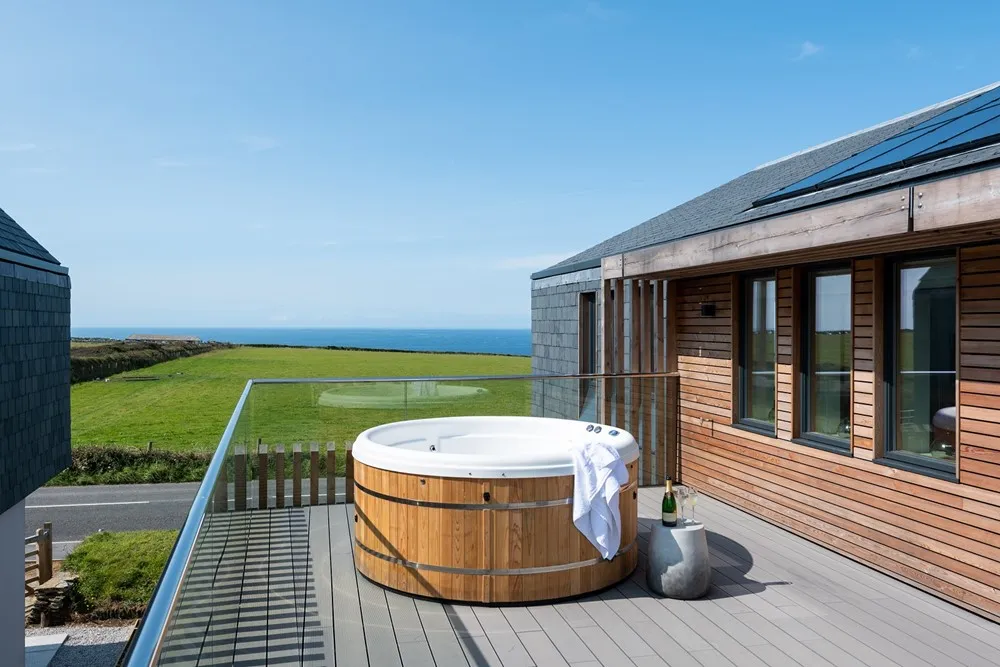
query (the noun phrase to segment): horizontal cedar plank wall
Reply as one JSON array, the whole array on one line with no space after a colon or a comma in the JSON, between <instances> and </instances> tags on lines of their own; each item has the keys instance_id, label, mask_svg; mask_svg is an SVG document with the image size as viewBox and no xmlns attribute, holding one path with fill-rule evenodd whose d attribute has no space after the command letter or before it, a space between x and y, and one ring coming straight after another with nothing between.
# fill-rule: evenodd
<instances>
[{"instance_id":1,"label":"horizontal cedar plank wall","mask_svg":"<svg viewBox=\"0 0 1000 667\"><path fill-rule=\"evenodd\" d=\"M679 435L683 480L709 494L787 528L803 536L995 618L1000 617L1000 496L990 484L1000 479L991 475L1000 465L1000 377L982 376L972 381L962 365L961 405L962 485L878 464L857 451L874 451L874 364L879 319L873 307L874 261L862 258L854 262L854 436L855 458L792 443L789 438L756 434L732 425L734 354L701 347L699 331L703 327L711 342L733 345L735 331L730 323L732 275L677 280L678 308L668 306L678 320L676 339L667 343L677 347L681 398ZM703 318L695 307L709 293L716 304L717 318ZM785 271L778 272L780 300ZM799 409L793 392L792 411ZM980 302L984 293L974 292ZM779 323L779 336L786 335Z\"/></svg>"},{"instance_id":2,"label":"horizontal cedar plank wall","mask_svg":"<svg viewBox=\"0 0 1000 667\"><path fill-rule=\"evenodd\" d=\"M794 397L793 366L793 349L797 349L797 341L793 303L793 269L781 269L776 272L777 328L776 391L776 433L779 438L790 439L797 436L793 424L793 407L798 407Z\"/></svg>"},{"instance_id":3,"label":"horizontal cedar plank wall","mask_svg":"<svg viewBox=\"0 0 1000 667\"><path fill-rule=\"evenodd\" d=\"M1000 492L1000 243L960 249L960 301L959 312L961 332L959 343L959 406L959 456L960 478L961 483Z\"/></svg>"},{"instance_id":4,"label":"horizontal cedar plank wall","mask_svg":"<svg viewBox=\"0 0 1000 667\"><path fill-rule=\"evenodd\" d=\"M871 460L873 456L874 444L874 349L873 326L874 314L873 273L874 263L872 259L856 259L853 264L852 292L853 296L853 326L852 330L853 350L852 387L853 391L851 432L854 455Z\"/></svg>"}]
</instances>

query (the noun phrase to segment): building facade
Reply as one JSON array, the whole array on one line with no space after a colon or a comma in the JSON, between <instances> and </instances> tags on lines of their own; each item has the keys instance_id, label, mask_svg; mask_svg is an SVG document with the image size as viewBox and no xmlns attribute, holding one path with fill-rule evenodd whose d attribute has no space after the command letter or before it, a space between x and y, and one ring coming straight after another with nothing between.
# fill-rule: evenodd
<instances>
[{"instance_id":1,"label":"building facade","mask_svg":"<svg viewBox=\"0 0 1000 667\"><path fill-rule=\"evenodd\" d=\"M669 474L719 499L993 619L1000 618L1000 315L1000 114L992 112L1000 91L992 86L761 167L562 263L579 272L592 262L600 265L601 319L600 368L618 374L665 370L676 385L671 396L633 392L622 411L605 386L598 402L602 419L630 429L646 450L670 449L669 456L645 458L641 479L651 484ZM536 283L561 275L559 264L534 277ZM626 311L614 306L618 294L640 306ZM532 328L551 325L541 317ZM660 330L666 344L655 345Z\"/></svg>"},{"instance_id":2,"label":"building facade","mask_svg":"<svg viewBox=\"0 0 1000 667\"><path fill-rule=\"evenodd\" d=\"M23 646L24 603L24 499L70 463L70 280L67 270L0 209L0 642L8 646ZM23 651L8 651L5 664L21 665L24 657Z\"/></svg>"}]
</instances>

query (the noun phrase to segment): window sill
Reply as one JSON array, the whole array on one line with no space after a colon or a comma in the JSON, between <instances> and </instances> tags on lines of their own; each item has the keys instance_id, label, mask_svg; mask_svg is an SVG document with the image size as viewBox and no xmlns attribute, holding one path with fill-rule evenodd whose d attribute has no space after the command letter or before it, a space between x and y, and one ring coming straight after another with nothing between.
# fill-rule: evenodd
<instances>
[{"instance_id":1,"label":"window sill","mask_svg":"<svg viewBox=\"0 0 1000 667\"><path fill-rule=\"evenodd\" d=\"M770 437L776 437L776 432L774 427L768 427L756 422L737 421L732 424L733 427L753 433Z\"/></svg>"},{"instance_id":2,"label":"window sill","mask_svg":"<svg viewBox=\"0 0 1000 667\"><path fill-rule=\"evenodd\" d=\"M950 482L959 483L957 473L945 471L915 464L905 461L893 458L884 457L873 460L875 463L917 474L919 474Z\"/></svg>"},{"instance_id":3,"label":"window sill","mask_svg":"<svg viewBox=\"0 0 1000 667\"><path fill-rule=\"evenodd\" d=\"M853 453L850 445L843 446L822 441L811 439L807 437L800 437L791 439L793 443L828 452L851 457Z\"/></svg>"}]
</instances>

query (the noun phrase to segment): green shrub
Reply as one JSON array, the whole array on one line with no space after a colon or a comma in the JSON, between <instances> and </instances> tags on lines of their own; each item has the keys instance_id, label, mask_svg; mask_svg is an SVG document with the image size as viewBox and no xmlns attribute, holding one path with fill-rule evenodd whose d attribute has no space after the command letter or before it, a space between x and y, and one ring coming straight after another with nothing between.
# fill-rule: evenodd
<instances>
[{"instance_id":1,"label":"green shrub","mask_svg":"<svg viewBox=\"0 0 1000 667\"><path fill-rule=\"evenodd\" d=\"M72 461L71 466L57 475L47 484L51 486L75 485L202 481L211 458L212 453L190 452L177 452L158 450L149 451L137 448L120 447L77 446L72 449Z\"/></svg>"},{"instance_id":2,"label":"green shrub","mask_svg":"<svg viewBox=\"0 0 1000 667\"><path fill-rule=\"evenodd\" d=\"M178 535L178 530L168 531L138 531L97 533L87 538L71 552L64 563L64 569L78 575L78 588L77 611L95 618L133 618L141 616L151 597Z\"/></svg>"}]
</instances>

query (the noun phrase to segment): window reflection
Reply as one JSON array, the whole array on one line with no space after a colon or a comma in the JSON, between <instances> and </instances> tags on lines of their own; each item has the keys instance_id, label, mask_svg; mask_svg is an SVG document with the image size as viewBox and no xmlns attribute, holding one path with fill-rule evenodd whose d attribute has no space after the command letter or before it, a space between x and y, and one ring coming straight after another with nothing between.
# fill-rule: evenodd
<instances>
[{"instance_id":1,"label":"window reflection","mask_svg":"<svg viewBox=\"0 0 1000 667\"><path fill-rule=\"evenodd\" d=\"M897 315L895 363L895 395L896 409L895 450L911 456L953 463L955 459L956 352L956 268L954 260L950 259L907 262L899 264L897 276Z\"/></svg>"},{"instance_id":2,"label":"window reflection","mask_svg":"<svg viewBox=\"0 0 1000 667\"><path fill-rule=\"evenodd\" d=\"M744 388L745 396L743 417L773 425L775 421L775 371L776 349L776 281L772 276L747 280L747 316L743 321L750 326L747 332Z\"/></svg>"},{"instance_id":3,"label":"window reflection","mask_svg":"<svg viewBox=\"0 0 1000 667\"><path fill-rule=\"evenodd\" d=\"M807 347L808 358L806 414L806 431L847 442L850 437L850 394L852 344L851 335L851 273L846 270L814 272L809 279L809 323Z\"/></svg>"}]
</instances>

